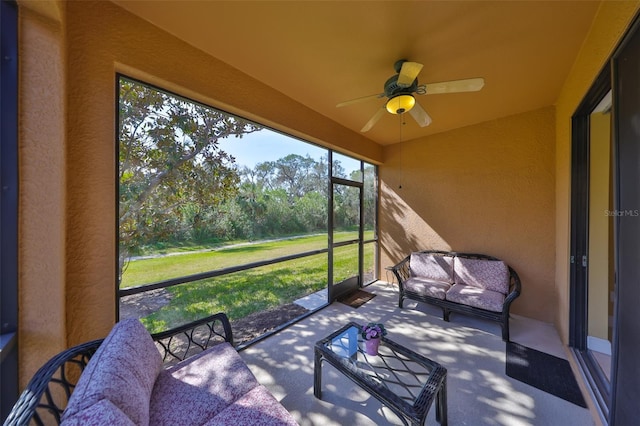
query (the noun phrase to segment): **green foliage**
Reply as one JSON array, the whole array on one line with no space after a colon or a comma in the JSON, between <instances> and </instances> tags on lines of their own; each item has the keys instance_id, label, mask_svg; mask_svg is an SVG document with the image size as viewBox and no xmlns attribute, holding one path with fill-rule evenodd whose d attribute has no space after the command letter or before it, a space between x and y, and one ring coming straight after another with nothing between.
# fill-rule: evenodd
<instances>
[{"instance_id":1,"label":"green foliage","mask_svg":"<svg viewBox=\"0 0 640 426\"><path fill-rule=\"evenodd\" d=\"M327 225L328 212L327 211L327 200L323 195L317 192L308 192L294 202L293 210L297 213L301 224L307 232L312 232L321 229L326 229Z\"/></svg>"},{"instance_id":2,"label":"green foliage","mask_svg":"<svg viewBox=\"0 0 640 426\"><path fill-rule=\"evenodd\" d=\"M238 137L261 129L255 124L121 77L119 97L119 181L120 265L123 269L126 260L139 246L169 239L186 239L194 234L201 237L209 234L205 221L212 209L237 194L238 174L233 165L234 159L219 148L219 139L233 136Z\"/></svg>"},{"instance_id":3,"label":"green foliage","mask_svg":"<svg viewBox=\"0 0 640 426\"><path fill-rule=\"evenodd\" d=\"M326 234L328 221L328 187L329 175L328 154L318 158L291 154L277 160L260 163L252 168L238 168L233 157L220 149L219 142L222 138L236 137L262 130L258 125L125 78L120 78L119 149L119 246L120 278L123 286L129 285L127 268L135 269L136 262L129 262L132 256L157 252L168 252L169 248L210 247L212 243L239 240L253 240L314 233ZM357 189L337 184L334 194L334 224L336 229L357 230L359 218ZM365 167L364 185L365 229L373 229L375 214L375 191L374 166ZM166 272L157 276L157 280L196 273L203 270L177 267L181 275ZM332 163L333 175L344 177L348 175L338 160ZM350 173L352 179L362 181L359 170ZM150 269L145 272L149 284L154 271Z\"/></svg>"}]
</instances>

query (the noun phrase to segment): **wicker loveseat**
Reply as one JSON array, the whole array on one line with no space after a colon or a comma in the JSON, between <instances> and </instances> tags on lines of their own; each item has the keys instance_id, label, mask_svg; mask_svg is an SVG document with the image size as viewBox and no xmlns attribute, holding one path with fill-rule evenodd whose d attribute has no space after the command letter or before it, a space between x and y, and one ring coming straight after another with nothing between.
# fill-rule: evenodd
<instances>
[{"instance_id":1,"label":"wicker loveseat","mask_svg":"<svg viewBox=\"0 0 640 426\"><path fill-rule=\"evenodd\" d=\"M488 255L427 250L410 254L391 269L397 278L399 286L399 307L403 308L403 301L407 298L438 306L443 310L443 320L448 321L451 312L461 313L499 322L502 329L502 339L509 342L509 314L510 304L521 294L521 283L516 271L497 258Z\"/></svg>"},{"instance_id":2,"label":"wicker loveseat","mask_svg":"<svg viewBox=\"0 0 640 426\"><path fill-rule=\"evenodd\" d=\"M298 425L290 413L259 383L234 348L231 327L225 314L217 314L176 329L151 336L137 319L124 320L115 325L106 338L79 345L57 355L44 365L34 376L5 421L5 425L48 424L77 425L255 425Z\"/></svg>"}]
</instances>

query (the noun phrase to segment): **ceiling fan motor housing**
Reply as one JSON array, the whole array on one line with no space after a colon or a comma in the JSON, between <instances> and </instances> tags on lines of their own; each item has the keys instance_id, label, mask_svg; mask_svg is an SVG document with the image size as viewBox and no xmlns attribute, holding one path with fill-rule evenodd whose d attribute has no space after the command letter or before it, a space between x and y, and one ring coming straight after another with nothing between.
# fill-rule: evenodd
<instances>
[{"instance_id":1,"label":"ceiling fan motor housing","mask_svg":"<svg viewBox=\"0 0 640 426\"><path fill-rule=\"evenodd\" d=\"M391 98L401 94L411 94L417 91L418 87L418 82L417 77L409 87L403 87L399 86L397 82L399 75L394 75L387 80L384 85L384 93L386 97Z\"/></svg>"}]
</instances>

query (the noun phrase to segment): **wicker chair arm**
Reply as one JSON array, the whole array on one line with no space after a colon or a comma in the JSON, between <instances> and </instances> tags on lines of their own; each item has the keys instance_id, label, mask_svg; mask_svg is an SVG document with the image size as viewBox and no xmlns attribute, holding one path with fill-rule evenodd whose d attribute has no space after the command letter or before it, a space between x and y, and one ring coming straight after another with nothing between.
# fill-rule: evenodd
<instances>
[{"instance_id":1,"label":"wicker chair arm","mask_svg":"<svg viewBox=\"0 0 640 426\"><path fill-rule=\"evenodd\" d=\"M32 378L5 420L4 426L20 426L27 425L32 421L39 425L60 423L62 414L82 372L93 355L101 344L104 339L98 339L68 349L54 356L39 369Z\"/></svg>"},{"instance_id":2,"label":"wicker chair arm","mask_svg":"<svg viewBox=\"0 0 640 426\"><path fill-rule=\"evenodd\" d=\"M394 274L398 280L398 284L401 285L410 277L410 256L407 256L402 260L391 268L391 270Z\"/></svg>"},{"instance_id":3,"label":"wicker chair arm","mask_svg":"<svg viewBox=\"0 0 640 426\"><path fill-rule=\"evenodd\" d=\"M519 277L517 273L513 268L509 267L510 277L510 291L506 298L505 297L504 305L507 310L512 302L518 297L520 296L521 292L521 282Z\"/></svg>"}]
</instances>

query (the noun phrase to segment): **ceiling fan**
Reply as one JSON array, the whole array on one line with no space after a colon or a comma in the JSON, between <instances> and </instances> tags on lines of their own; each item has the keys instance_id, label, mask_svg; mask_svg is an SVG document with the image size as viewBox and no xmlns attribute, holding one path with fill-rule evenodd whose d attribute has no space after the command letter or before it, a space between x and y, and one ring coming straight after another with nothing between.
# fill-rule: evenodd
<instances>
[{"instance_id":1,"label":"ceiling fan","mask_svg":"<svg viewBox=\"0 0 640 426\"><path fill-rule=\"evenodd\" d=\"M388 99L382 107L365 125L360 132L367 132L378 122L385 112L393 114L401 114L408 112L422 128L429 125L432 120L425 110L416 102L415 95L467 92L479 91L484 85L484 78L476 78L456 80L418 85L417 77L423 67L422 64L402 59L395 62L394 67L396 74L388 79L384 85L384 92L339 103L336 107L342 107L365 101L386 97Z\"/></svg>"}]
</instances>

